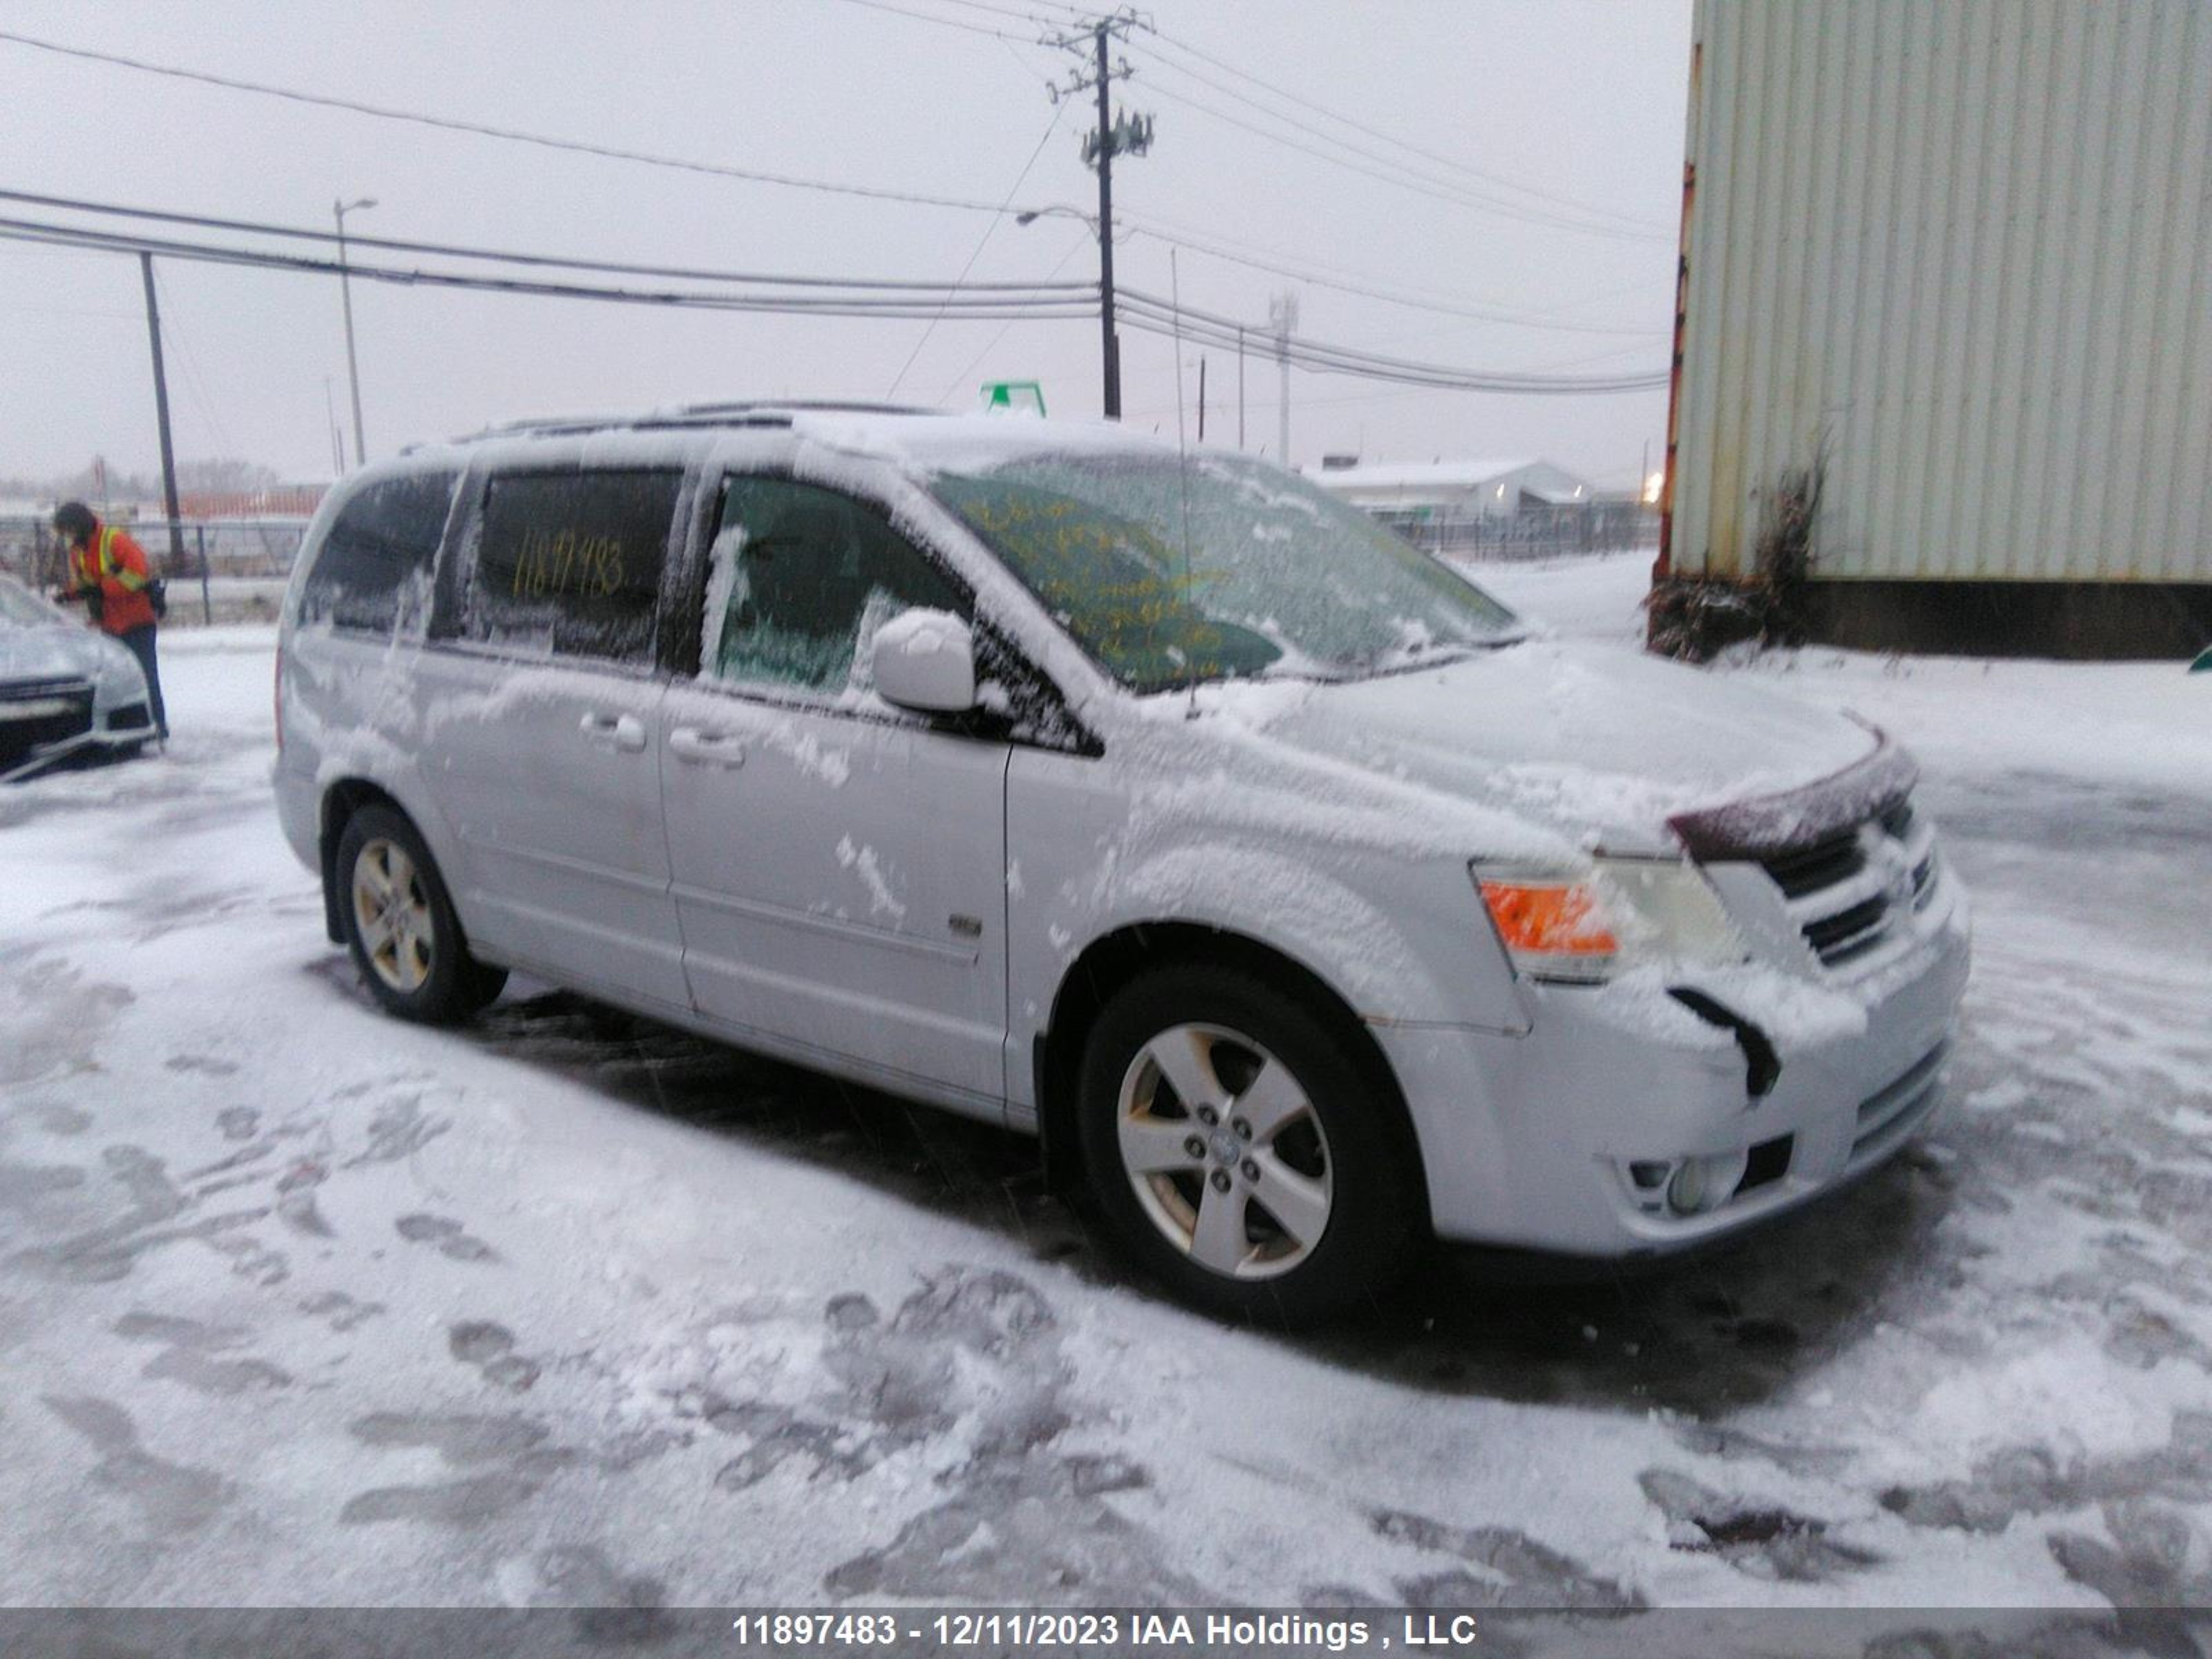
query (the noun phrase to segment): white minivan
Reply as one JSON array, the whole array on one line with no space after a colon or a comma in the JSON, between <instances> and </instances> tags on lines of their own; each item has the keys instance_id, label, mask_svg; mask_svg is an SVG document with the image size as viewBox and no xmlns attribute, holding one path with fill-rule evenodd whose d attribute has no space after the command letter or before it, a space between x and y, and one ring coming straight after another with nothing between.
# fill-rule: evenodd
<instances>
[{"instance_id":1,"label":"white minivan","mask_svg":"<svg viewBox=\"0 0 2212 1659\"><path fill-rule=\"evenodd\" d=\"M1472 585L1301 478L1239 454L1178 450L1111 427L821 405L726 404L614 422L535 422L409 453L349 477L318 514L291 582L279 641L277 801L289 840L324 882L329 927L386 1008L422 1021L465 1018L518 969L669 1023L1041 1137L1053 1170L1079 1175L1127 1250L1187 1299L1221 1312L1311 1319L1375 1291L1423 1237L1607 1259L1703 1243L1796 1206L1887 1159L1931 1114L1968 966L1966 905L1911 799L1912 763L1879 732L1733 681L1629 653L1552 641Z\"/></svg>"}]
</instances>

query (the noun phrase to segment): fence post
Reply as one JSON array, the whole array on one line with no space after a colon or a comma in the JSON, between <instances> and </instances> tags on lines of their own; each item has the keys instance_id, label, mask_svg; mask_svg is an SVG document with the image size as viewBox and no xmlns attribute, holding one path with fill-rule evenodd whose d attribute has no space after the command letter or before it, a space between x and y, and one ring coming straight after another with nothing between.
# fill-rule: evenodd
<instances>
[{"instance_id":1,"label":"fence post","mask_svg":"<svg viewBox=\"0 0 2212 1659\"><path fill-rule=\"evenodd\" d=\"M211 625L212 617L210 588L204 523L195 526L197 559L198 562L203 599L204 625Z\"/></svg>"}]
</instances>

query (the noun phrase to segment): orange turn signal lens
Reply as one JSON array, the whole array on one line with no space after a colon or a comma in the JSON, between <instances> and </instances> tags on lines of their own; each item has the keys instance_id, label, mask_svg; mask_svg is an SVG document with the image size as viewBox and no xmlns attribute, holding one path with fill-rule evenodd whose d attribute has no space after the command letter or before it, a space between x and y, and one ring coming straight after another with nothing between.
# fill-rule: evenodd
<instances>
[{"instance_id":1,"label":"orange turn signal lens","mask_svg":"<svg viewBox=\"0 0 2212 1659\"><path fill-rule=\"evenodd\" d=\"M1578 884L1535 884L1482 879L1479 888L1508 951L1535 956L1577 957L1613 956L1620 951L1619 942L1600 916L1598 899L1589 887Z\"/></svg>"}]
</instances>

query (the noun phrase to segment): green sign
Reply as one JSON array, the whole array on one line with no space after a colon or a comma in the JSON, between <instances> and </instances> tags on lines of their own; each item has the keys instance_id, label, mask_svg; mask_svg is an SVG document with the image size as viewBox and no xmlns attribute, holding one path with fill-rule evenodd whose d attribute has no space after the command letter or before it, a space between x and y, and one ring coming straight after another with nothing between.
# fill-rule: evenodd
<instances>
[{"instance_id":1,"label":"green sign","mask_svg":"<svg viewBox=\"0 0 2212 1659\"><path fill-rule=\"evenodd\" d=\"M1040 383L1035 380L1000 380L982 383L981 403L984 410L1031 413L1042 416L1047 412Z\"/></svg>"}]
</instances>

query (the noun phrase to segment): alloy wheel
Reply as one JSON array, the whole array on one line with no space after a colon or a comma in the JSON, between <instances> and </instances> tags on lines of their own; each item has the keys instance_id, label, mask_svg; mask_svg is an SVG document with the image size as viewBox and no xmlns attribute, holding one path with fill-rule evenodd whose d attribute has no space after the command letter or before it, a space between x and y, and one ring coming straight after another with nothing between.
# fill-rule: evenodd
<instances>
[{"instance_id":1,"label":"alloy wheel","mask_svg":"<svg viewBox=\"0 0 2212 1659\"><path fill-rule=\"evenodd\" d=\"M1334 1196L1334 1163L1319 1117L1290 1068L1248 1036L1222 1026L1187 1023L1160 1031L1138 1050L1127 1068L1118 1093L1116 1129L1123 1169L1145 1213L1167 1241L1200 1266L1227 1278L1270 1279L1295 1269L1312 1254L1329 1224Z\"/></svg>"},{"instance_id":2,"label":"alloy wheel","mask_svg":"<svg viewBox=\"0 0 2212 1659\"><path fill-rule=\"evenodd\" d=\"M379 837L363 844L353 868L352 896L356 927L369 965L386 987L404 995L414 994L428 981L434 963L435 927L429 900L419 872L405 849L392 840Z\"/></svg>"}]
</instances>

